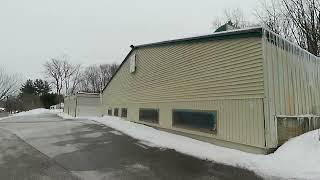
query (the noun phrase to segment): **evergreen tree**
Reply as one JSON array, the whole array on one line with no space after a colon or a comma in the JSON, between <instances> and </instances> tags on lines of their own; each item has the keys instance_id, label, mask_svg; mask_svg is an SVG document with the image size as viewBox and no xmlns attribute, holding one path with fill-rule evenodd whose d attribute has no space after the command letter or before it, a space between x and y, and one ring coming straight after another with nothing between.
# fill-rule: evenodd
<instances>
[{"instance_id":1,"label":"evergreen tree","mask_svg":"<svg viewBox=\"0 0 320 180\"><path fill-rule=\"evenodd\" d=\"M40 79L36 79L35 81L28 79L22 86L20 90L21 91L19 97L19 98L23 104L25 109L27 110L41 107L45 107L47 108L58 100L55 99L57 99L55 95L51 95L48 93L52 90L51 89L48 82Z\"/></svg>"},{"instance_id":2,"label":"evergreen tree","mask_svg":"<svg viewBox=\"0 0 320 180\"><path fill-rule=\"evenodd\" d=\"M48 82L46 81L44 81L40 79L36 79L33 84L33 85L35 89L35 94L41 96L47 94L51 91L51 89Z\"/></svg>"},{"instance_id":3,"label":"evergreen tree","mask_svg":"<svg viewBox=\"0 0 320 180\"><path fill-rule=\"evenodd\" d=\"M36 89L32 80L28 79L22 86L20 90L21 91L20 95L21 94L36 95Z\"/></svg>"}]
</instances>

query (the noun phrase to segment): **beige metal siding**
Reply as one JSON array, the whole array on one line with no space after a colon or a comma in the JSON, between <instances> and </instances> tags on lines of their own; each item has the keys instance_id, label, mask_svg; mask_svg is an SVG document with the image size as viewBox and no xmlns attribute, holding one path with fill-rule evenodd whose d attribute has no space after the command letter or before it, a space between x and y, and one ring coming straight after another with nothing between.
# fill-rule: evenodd
<instances>
[{"instance_id":1,"label":"beige metal siding","mask_svg":"<svg viewBox=\"0 0 320 180\"><path fill-rule=\"evenodd\" d=\"M64 98L64 112L67 113L72 116L75 116L76 101L76 97L74 96L68 96Z\"/></svg>"},{"instance_id":2,"label":"beige metal siding","mask_svg":"<svg viewBox=\"0 0 320 180\"><path fill-rule=\"evenodd\" d=\"M70 115L72 116L76 116L76 105L77 103L76 96L71 96L70 111Z\"/></svg>"},{"instance_id":3,"label":"beige metal siding","mask_svg":"<svg viewBox=\"0 0 320 180\"><path fill-rule=\"evenodd\" d=\"M77 116L101 116L101 105L99 96L94 96L90 97L86 96L78 96L77 99Z\"/></svg>"},{"instance_id":4,"label":"beige metal siding","mask_svg":"<svg viewBox=\"0 0 320 180\"><path fill-rule=\"evenodd\" d=\"M162 46L140 48L133 51L136 55L136 72L132 74L129 71L129 61L125 62L121 68L107 87L104 92L104 113L107 114L107 107L128 107L128 120L138 120L138 109L144 107L159 107L160 111L160 126L170 128L172 128L172 119L171 109L176 108L218 110L218 128L217 135L208 135L211 137L253 146L264 147L264 130L263 107L264 90L262 56L261 38L246 38L244 39L235 39L205 42L180 44L174 44Z\"/></svg>"},{"instance_id":5,"label":"beige metal siding","mask_svg":"<svg viewBox=\"0 0 320 180\"><path fill-rule=\"evenodd\" d=\"M137 59L137 71L133 74L129 74L129 62L124 64L105 91L105 95L111 95L116 98L110 98L109 102L113 100L127 102L153 102L176 101L194 100L235 99L260 98L264 97L263 82L261 40L256 38L250 38L248 39L233 40L199 43L183 44L139 49L135 51Z\"/></svg>"},{"instance_id":6,"label":"beige metal siding","mask_svg":"<svg viewBox=\"0 0 320 180\"><path fill-rule=\"evenodd\" d=\"M101 104L100 97L97 95L89 95L77 94L77 95L65 97L64 102L65 100L65 108L64 106L65 113L68 113L69 111L69 115L74 116L100 116L102 115L101 110Z\"/></svg>"},{"instance_id":7,"label":"beige metal siding","mask_svg":"<svg viewBox=\"0 0 320 180\"><path fill-rule=\"evenodd\" d=\"M264 137L263 106L263 99L250 99L246 100L226 100L204 101L176 102L154 103L145 103L115 104L106 104L104 114L107 115L107 108L110 107L115 108L128 107L128 120L139 122L139 108L152 108L159 109L159 120L160 118L159 126L166 128L173 129L193 134L220 139L222 140L259 147L264 147L265 143ZM217 110L217 134L200 133L201 132L176 128L172 126L172 109L183 109L206 110Z\"/></svg>"},{"instance_id":8,"label":"beige metal siding","mask_svg":"<svg viewBox=\"0 0 320 180\"><path fill-rule=\"evenodd\" d=\"M69 102L69 97L64 97L64 105L63 112L68 114Z\"/></svg>"},{"instance_id":9,"label":"beige metal siding","mask_svg":"<svg viewBox=\"0 0 320 180\"><path fill-rule=\"evenodd\" d=\"M291 44L274 35L272 33L267 35L271 37L268 41L265 36L263 41L264 51L265 81L266 93L266 102L265 107L267 123L266 125L267 131L267 145L270 147L274 147L278 145L277 138L275 116L283 115L292 116L310 114L319 114L320 106L320 62L318 58Z\"/></svg>"}]
</instances>

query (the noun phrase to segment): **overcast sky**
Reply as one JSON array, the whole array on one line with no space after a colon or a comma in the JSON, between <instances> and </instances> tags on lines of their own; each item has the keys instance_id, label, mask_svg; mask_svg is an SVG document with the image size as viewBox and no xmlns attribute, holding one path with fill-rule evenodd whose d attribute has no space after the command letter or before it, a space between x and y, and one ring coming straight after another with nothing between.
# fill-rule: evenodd
<instances>
[{"instance_id":1,"label":"overcast sky","mask_svg":"<svg viewBox=\"0 0 320 180\"><path fill-rule=\"evenodd\" d=\"M253 12L259 3L258 0L159 0L52 0L0 0L0 66L9 72L16 73L20 73L23 79L30 78L43 78L42 67L45 61L52 57L56 57L67 54L72 62L84 64L120 63L129 51L129 46L134 43L134 45L183 37L207 34L212 32L211 25L216 16L222 16L224 9L240 8L245 12L248 17L253 18Z\"/></svg>"}]
</instances>

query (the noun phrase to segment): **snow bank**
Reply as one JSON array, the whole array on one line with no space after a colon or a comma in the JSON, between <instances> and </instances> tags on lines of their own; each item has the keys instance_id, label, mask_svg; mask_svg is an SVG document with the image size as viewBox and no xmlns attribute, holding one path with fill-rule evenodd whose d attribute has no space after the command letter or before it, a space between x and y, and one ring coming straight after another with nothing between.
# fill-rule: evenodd
<instances>
[{"instance_id":1,"label":"snow bank","mask_svg":"<svg viewBox=\"0 0 320 180\"><path fill-rule=\"evenodd\" d=\"M21 116L32 115L36 115L40 114L47 113L55 114L62 113L63 110L58 109L52 110L41 108L37 108L39 109L28 110L30 111L25 111L10 115L6 117L0 118L0 120L6 119L14 116Z\"/></svg>"},{"instance_id":2,"label":"snow bank","mask_svg":"<svg viewBox=\"0 0 320 180\"><path fill-rule=\"evenodd\" d=\"M39 108L40 109L35 109L28 111L21 112L16 114L11 115L14 116L20 116L31 115L35 115L45 113L57 113L54 111L50 111L49 109Z\"/></svg>"},{"instance_id":3,"label":"snow bank","mask_svg":"<svg viewBox=\"0 0 320 180\"><path fill-rule=\"evenodd\" d=\"M150 146L173 149L179 152L203 159L232 166L242 167L251 170L265 178L272 179L277 177L289 179L320 179L320 142L318 139L318 130L312 131L290 140L279 148L275 153L267 155L260 155L248 153L237 150L222 147L190 138L158 130L144 125L131 122L117 117L106 116L104 117L86 117L86 118L103 124L139 140L144 144ZM74 119L73 117L57 111L39 109L19 115L26 115L42 113L55 113L66 119Z\"/></svg>"},{"instance_id":4,"label":"snow bank","mask_svg":"<svg viewBox=\"0 0 320 180\"><path fill-rule=\"evenodd\" d=\"M61 109L56 109L52 110L41 108L37 108L39 109L35 109L27 111L22 112L15 114L11 115L14 116L19 116L32 115L36 115L45 113L49 113L53 114L62 113L63 110Z\"/></svg>"}]
</instances>

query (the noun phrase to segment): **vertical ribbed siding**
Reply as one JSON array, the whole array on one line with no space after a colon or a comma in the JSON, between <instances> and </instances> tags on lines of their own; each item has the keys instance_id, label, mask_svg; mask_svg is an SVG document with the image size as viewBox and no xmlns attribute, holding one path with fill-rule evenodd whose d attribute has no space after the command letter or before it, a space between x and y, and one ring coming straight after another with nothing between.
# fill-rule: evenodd
<instances>
[{"instance_id":1,"label":"vertical ribbed siding","mask_svg":"<svg viewBox=\"0 0 320 180\"><path fill-rule=\"evenodd\" d=\"M218 135L222 139L229 141L236 142L243 144L262 147L264 146L264 128L262 104L263 103L262 99L253 99L249 100L221 100L218 108L221 113L219 117L218 130L219 131Z\"/></svg>"},{"instance_id":2,"label":"vertical ribbed siding","mask_svg":"<svg viewBox=\"0 0 320 180\"><path fill-rule=\"evenodd\" d=\"M263 43L264 49L265 83L266 83L265 87L266 100L265 113L267 121L266 127L267 129L267 147L277 147L277 141L275 116L282 115L293 115L293 116L309 114L319 114L320 102L320 59L308 53L296 46L269 32L265 32Z\"/></svg>"},{"instance_id":3,"label":"vertical ribbed siding","mask_svg":"<svg viewBox=\"0 0 320 180\"><path fill-rule=\"evenodd\" d=\"M69 115L74 116L75 114L76 105L75 101L76 97L74 96L68 96L64 98L64 111L65 113L69 113Z\"/></svg>"},{"instance_id":4,"label":"vertical ribbed siding","mask_svg":"<svg viewBox=\"0 0 320 180\"><path fill-rule=\"evenodd\" d=\"M149 107L159 108L160 112L160 127L172 128L172 109L177 109L182 108L187 109L218 110L218 129L216 135L210 134L204 134L196 131L188 132L257 147L264 147L265 142L264 137L264 128L263 105L264 91L261 38L245 38L241 39L234 39L195 43L175 44L153 47L138 48L132 52L136 54L136 72L132 74L129 71L129 61L125 62L103 93L104 108L106 113L107 107L128 107L128 120L138 121L138 108ZM188 131L183 129L178 129L181 131Z\"/></svg>"},{"instance_id":5,"label":"vertical ribbed siding","mask_svg":"<svg viewBox=\"0 0 320 180\"><path fill-rule=\"evenodd\" d=\"M100 98L97 96L78 96L77 99L77 116L101 116L101 107Z\"/></svg>"},{"instance_id":6,"label":"vertical ribbed siding","mask_svg":"<svg viewBox=\"0 0 320 180\"><path fill-rule=\"evenodd\" d=\"M63 112L68 114L69 102L69 97L65 96L67 97L64 97L64 105Z\"/></svg>"},{"instance_id":7,"label":"vertical ribbed siding","mask_svg":"<svg viewBox=\"0 0 320 180\"><path fill-rule=\"evenodd\" d=\"M112 104L105 104L106 107L118 107L128 107L128 120L139 122L139 108L152 108L159 109L159 115L160 121L159 126L166 128L173 129L193 134L206 136L247 145L258 147L264 147L265 143L264 135L263 106L263 99L252 99L244 100L238 99L240 100L225 100L203 101L177 102L148 103ZM172 109L183 109L206 110L217 110L217 134L210 134L194 131L176 128L172 126Z\"/></svg>"}]
</instances>

